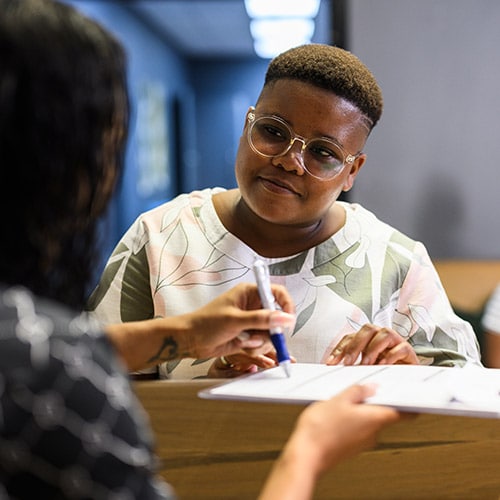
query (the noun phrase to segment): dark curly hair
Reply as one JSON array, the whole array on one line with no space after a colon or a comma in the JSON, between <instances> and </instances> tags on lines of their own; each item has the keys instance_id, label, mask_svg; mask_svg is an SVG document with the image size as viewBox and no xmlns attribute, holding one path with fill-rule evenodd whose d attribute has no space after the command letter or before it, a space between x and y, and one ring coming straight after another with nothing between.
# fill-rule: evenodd
<instances>
[{"instance_id":1,"label":"dark curly hair","mask_svg":"<svg viewBox=\"0 0 500 500\"><path fill-rule=\"evenodd\" d=\"M49 0L0 0L0 202L2 243L0 247L0 282L23 285L40 295L54 299L73 307L82 308L98 261L99 217L103 214L122 171L123 157L128 125L128 100L125 71L125 53L120 43L96 22L85 17L72 7Z\"/></svg>"},{"instance_id":2,"label":"dark curly hair","mask_svg":"<svg viewBox=\"0 0 500 500\"><path fill-rule=\"evenodd\" d=\"M280 79L296 79L329 90L353 104L365 115L368 120L369 129L374 127L382 114L383 104L382 92L374 76L362 62L352 53L338 47L322 44L306 44L288 50L275 57L270 63L266 73L264 87Z\"/></svg>"}]
</instances>

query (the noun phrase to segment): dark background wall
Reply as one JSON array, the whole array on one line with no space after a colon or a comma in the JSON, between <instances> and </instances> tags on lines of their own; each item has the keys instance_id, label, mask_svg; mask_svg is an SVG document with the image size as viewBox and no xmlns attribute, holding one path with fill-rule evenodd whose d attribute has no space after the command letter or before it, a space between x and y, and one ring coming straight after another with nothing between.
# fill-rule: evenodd
<instances>
[{"instance_id":1,"label":"dark background wall","mask_svg":"<svg viewBox=\"0 0 500 500\"><path fill-rule=\"evenodd\" d=\"M255 103L263 83L268 60L248 61L223 61L197 61L192 63L191 71L195 94L197 98L197 121L196 125L199 156L197 158L197 186L189 186L195 188L218 186L229 188L236 186L234 175L234 162L237 146L244 124L247 108Z\"/></svg>"},{"instance_id":2,"label":"dark background wall","mask_svg":"<svg viewBox=\"0 0 500 500\"><path fill-rule=\"evenodd\" d=\"M128 59L128 80L131 99L131 112L130 135L127 149L125 174L107 218L103 222L104 252L103 259L107 257L120 236L140 213L174 196L185 178L197 178L192 164L186 160L185 169L192 168L179 177L178 158L178 135L192 137L194 146L195 115L194 96L190 81L189 66L183 58L166 44L153 32L118 2L98 2L90 0L67 0L75 7L101 23L118 37L125 47ZM162 167L148 171L147 164L152 161L151 150L157 150L157 156L152 162ZM149 177L151 181L150 185L144 182Z\"/></svg>"}]
</instances>

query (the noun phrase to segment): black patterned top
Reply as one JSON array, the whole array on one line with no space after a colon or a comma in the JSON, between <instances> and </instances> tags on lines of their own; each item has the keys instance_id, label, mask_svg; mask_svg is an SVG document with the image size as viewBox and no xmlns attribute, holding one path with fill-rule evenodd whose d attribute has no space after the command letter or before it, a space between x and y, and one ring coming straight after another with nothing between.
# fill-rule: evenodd
<instances>
[{"instance_id":1,"label":"black patterned top","mask_svg":"<svg viewBox=\"0 0 500 500\"><path fill-rule=\"evenodd\" d=\"M125 371L106 336L86 314L76 315L52 302L36 298L23 288L0 288L0 498L85 499L97 500L168 499L175 498L170 487L155 476L155 460L152 435L147 416L134 394Z\"/></svg>"}]
</instances>

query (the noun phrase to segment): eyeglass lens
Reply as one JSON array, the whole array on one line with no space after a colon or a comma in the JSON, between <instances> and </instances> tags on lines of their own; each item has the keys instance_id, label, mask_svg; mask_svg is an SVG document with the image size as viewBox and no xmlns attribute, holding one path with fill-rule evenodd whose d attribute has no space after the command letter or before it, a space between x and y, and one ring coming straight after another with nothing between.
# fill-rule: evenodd
<instances>
[{"instance_id":1,"label":"eyeglass lens","mask_svg":"<svg viewBox=\"0 0 500 500\"><path fill-rule=\"evenodd\" d=\"M261 154L265 156L272 157L284 155L292 147L291 141L293 137L292 132L286 125L276 118L270 117L260 117L253 122L249 132L249 139L256 150ZM318 139L310 139L303 150L303 164L307 171L312 175L319 178L331 178L338 174L342 169L344 165L344 154L341 148L333 142L326 139Z\"/></svg>"}]
</instances>

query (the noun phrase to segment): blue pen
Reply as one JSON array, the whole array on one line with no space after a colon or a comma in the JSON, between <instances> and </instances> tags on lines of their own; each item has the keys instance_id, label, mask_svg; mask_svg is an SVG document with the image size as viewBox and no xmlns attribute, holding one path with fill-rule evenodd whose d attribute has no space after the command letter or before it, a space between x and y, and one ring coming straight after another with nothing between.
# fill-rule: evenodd
<instances>
[{"instance_id":1,"label":"blue pen","mask_svg":"<svg viewBox=\"0 0 500 500\"><path fill-rule=\"evenodd\" d=\"M262 260L257 259L254 264L253 268L261 300L265 309L276 310L275 299L271 289L269 271L267 266ZM290 378L290 365L291 363L283 332L280 327L275 327L270 329L271 340L274 347L276 349L278 362L285 372L286 376Z\"/></svg>"}]
</instances>

